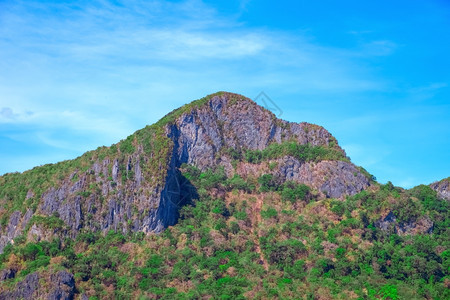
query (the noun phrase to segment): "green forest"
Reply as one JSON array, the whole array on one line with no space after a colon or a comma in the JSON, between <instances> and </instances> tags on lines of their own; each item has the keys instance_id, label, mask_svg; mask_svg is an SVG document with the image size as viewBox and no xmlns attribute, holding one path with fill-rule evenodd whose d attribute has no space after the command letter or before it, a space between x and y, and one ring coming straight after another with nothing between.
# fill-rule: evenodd
<instances>
[{"instance_id":1,"label":"green forest","mask_svg":"<svg viewBox=\"0 0 450 300\"><path fill-rule=\"evenodd\" d=\"M44 276L59 270L69 270L75 277L77 292L86 294L91 299L363 299L450 299L450 261L449 202L439 199L435 191L423 185L407 190L388 184L374 184L367 190L343 200L333 199L320 199L315 191L305 185L289 182L279 185L271 174L245 179L237 175L227 178L223 169L201 171L194 166L183 165L181 169L183 175L198 193L199 197L181 208L179 223L160 234L128 233L110 231L106 234L82 232L74 239L68 238L27 244L24 236L15 239L14 245L8 245L0 256L0 270L13 266L18 270L17 276L2 283L3 288L11 288L28 274L38 271ZM433 223L431 231L406 234L400 229L414 226L424 219ZM56 216L36 221L57 232L65 226L60 219ZM381 228L378 223L390 213L394 218L386 228ZM252 152L249 157L260 156Z\"/></svg>"}]
</instances>

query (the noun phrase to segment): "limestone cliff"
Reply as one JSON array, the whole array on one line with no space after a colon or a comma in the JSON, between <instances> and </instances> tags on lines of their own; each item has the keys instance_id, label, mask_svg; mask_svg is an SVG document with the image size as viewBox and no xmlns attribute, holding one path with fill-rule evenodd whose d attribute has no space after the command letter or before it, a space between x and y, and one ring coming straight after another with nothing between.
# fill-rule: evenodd
<instances>
[{"instance_id":1,"label":"limestone cliff","mask_svg":"<svg viewBox=\"0 0 450 300\"><path fill-rule=\"evenodd\" d=\"M274 174L281 185L287 179L307 184L324 197L339 198L357 193L369 186L371 178L363 171L352 164L331 134L321 126L305 123L292 123L278 119L269 111L240 95L221 92L193 102L172 112L155 124L139 131L117 144L92 151L74 160L40 167L20 174L6 174L0 178L0 252L9 243L13 243L16 238L31 240L49 239L55 235L75 237L81 230L96 231L118 230L125 232L160 232L177 221L179 207L194 198L195 192L178 170L183 163L193 165L203 171L223 167L229 177L238 174L244 177L261 175L265 173ZM243 158L248 151L263 151L272 145L284 143L304 145L315 151L327 151L334 154L335 158L317 156L309 157L290 155L289 151L271 154L270 158L257 161L248 161Z\"/></svg>"}]
</instances>

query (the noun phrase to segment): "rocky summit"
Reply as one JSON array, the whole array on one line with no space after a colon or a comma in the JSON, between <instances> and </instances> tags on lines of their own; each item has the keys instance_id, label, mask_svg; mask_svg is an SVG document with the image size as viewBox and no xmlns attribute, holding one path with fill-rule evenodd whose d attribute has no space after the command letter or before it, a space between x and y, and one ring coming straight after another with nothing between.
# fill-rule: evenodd
<instances>
[{"instance_id":1,"label":"rocky summit","mask_svg":"<svg viewBox=\"0 0 450 300\"><path fill-rule=\"evenodd\" d=\"M360 299L397 299L401 296L416 295L423 300L448 295L449 279L448 220L449 180L405 190L391 184L381 185L364 169L353 164L333 136L324 128L314 124L289 122L275 118L274 114L242 95L219 92L176 109L157 122L138 131L116 144L91 151L73 160L37 167L23 173L10 173L0 177L0 291L0 299L193 299L296 298L313 299L349 298ZM410 261L407 256L416 256L421 261ZM417 253L422 245L429 245Z\"/></svg>"}]
</instances>

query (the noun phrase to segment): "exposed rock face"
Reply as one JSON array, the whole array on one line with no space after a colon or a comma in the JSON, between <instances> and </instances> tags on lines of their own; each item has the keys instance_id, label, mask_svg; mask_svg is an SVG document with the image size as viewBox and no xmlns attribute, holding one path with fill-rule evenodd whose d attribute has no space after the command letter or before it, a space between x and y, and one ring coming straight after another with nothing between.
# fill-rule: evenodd
<instances>
[{"instance_id":1,"label":"exposed rock face","mask_svg":"<svg viewBox=\"0 0 450 300\"><path fill-rule=\"evenodd\" d=\"M22 234L24 229L25 229L33 214L32 210L28 209L24 216L20 211L16 211L11 214L8 224L5 229L0 239L0 253L2 253L5 246L11 242L15 238Z\"/></svg>"},{"instance_id":2,"label":"exposed rock face","mask_svg":"<svg viewBox=\"0 0 450 300\"><path fill-rule=\"evenodd\" d=\"M65 271L61 271L51 275L52 289L47 299L50 300L73 299L75 291L75 283L73 275Z\"/></svg>"},{"instance_id":3,"label":"exposed rock face","mask_svg":"<svg viewBox=\"0 0 450 300\"><path fill-rule=\"evenodd\" d=\"M163 138L169 140L166 164L160 166L159 171L166 177L159 181L150 180L149 175L144 176L144 171L159 153L144 151L144 146L133 140L133 151L124 153L119 147L121 156L109 156L92 159L84 169L77 169L57 184L40 193L35 212L29 208L25 214L19 211L13 213L2 231L0 239L0 251L15 238L23 233L33 214L43 216L52 216L61 219L65 225L64 229L47 228L43 225L30 224L27 236L30 240L46 239L48 235L59 234L75 237L82 228L94 231L118 230L125 232L129 231L160 232L165 228L176 223L180 206L194 196L195 191L186 190L185 181L178 170L182 163L192 164L202 170L223 166L229 176L236 172L246 175L253 168L263 170L261 166L252 166L247 170L234 170L231 159L226 150L231 149L237 151L262 150L272 143L281 143L287 141L295 141L299 144L330 147L345 154L331 134L322 127L306 123L292 123L276 119L273 114L250 100L235 94L223 93L212 96L204 104L184 110L171 121L161 125ZM285 157L277 160L278 166L270 171L283 181L292 180L307 184L329 197L337 198L354 194L369 186L369 181L352 163L340 161L301 162L293 158ZM37 196L35 191L30 190L26 195L27 200Z\"/></svg>"},{"instance_id":4,"label":"exposed rock face","mask_svg":"<svg viewBox=\"0 0 450 300\"><path fill-rule=\"evenodd\" d=\"M220 160L216 159L216 155L224 148L262 150L273 142L280 143L284 141L295 140L300 144L309 144L315 146L328 146L330 142L335 142L334 137L322 127L306 123L298 124L276 119L273 114L249 100L229 104L230 100L227 96L217 96L210 99L209 104L180 117L174 125L170 127L169 135L175 143L175 153L177 157L178 163L187 163L195 165L201 169L210 168L220 164Z\"/></svg>"},{"instance_id":5,"label":"exposed rock face","mask_svg":"<svg viewBox=\"0 0 450 300\"><path fill-rule=\"evenodd\" d=\"M1 271L0 272L0 282L3 281L8 280L6 279L11 279L15 277L17 271L15 269L9 268L10 269L5 269Z\"/></svg>"},{"instance_id":6,"label":"exposed rock face","mask_svg":"<svg viewBox=\"0 0 450 300\"><path fill-rule=\"evenodd\" d=\"M302 162L292 157L287 156L282 158L275 160L276 166L273 170L269 170L266 165L256 165L242 164L238 166L237 173L243 177L252 175L259 176L265 173L272 173L280 185L286 181L294 181L308 185L324 194L324 196L332 198L341 198L346 195L353 195L361 191L369 186L370 182L368 178L364 176L356 166L350 163L341 161Z\"/></svg>"},{"instance_id":7,"label":"exposed rock face","mask_svg":"<svg viewBox=\"0 0 450 300\"><path fill-rule=\"evenodd\" d=\"M375 223L375 226L379 228L384 231L388 232L393 229L393 233L395 233L401 236L406 235L427 234L431 234L433 230L434 226L433 222L426 216L416 220L405 223L398 223L396 217L393 212L391 212Z\"/></svg>"},{"instance_id":8,"label":"exposed rock face","mask_svg":"<svg viewBox=\"0 0 450 300\"><path fill-rule=\"evenodd\" d=\"M316 163L302 163L293 158L287 157L279 160L279 169L277 173L284 181L288 180L292 180L309 185L319 190L329 197L334 198L339 198L345 195L352 195L361 191L369 186L369 179L364 176L353 164L342 161L323 161Z\"/></svg>"},{"instance_id":9,"label":"exposed rock face","mask_svg":"<svg viewBox=\"0 0 450 300\"><path fill-rule=\"evenodd\" d=\"M440 198L450 201L450 178L448 178L431 184L430 187L435 190Z\"/></svg>"},{"instance_id":10,"label":"exposed rock face","mask_svg":"<svg viewBox=\"0 0 450 300\"><path fill-rule=\"evenodd\" d=\"M33 273L26 276L24 280L18 283L14 291L6 292L0 294L0 299L9 300L21 299L30 300L39 298L35 294L39 287L39 277L38 273Z\"/></svg>"},{"instance_id":11,"label":"exposed rock face","mask_svg":"<svg viewBox=\"0 0 450 300\"><path fill-rule=\"evenodd\" d=\"M28 300L40 299L57 300L70 300L74 299L75 289L75 283L73 275L65 271L61 271L51 275L50 281L47 281L43 284L48 286L44 293L40 282L41 276L38 272L27 275L23 281L18 282L15 289L11 291L0 293L0 299L9 300L23 299Z\"/></svg>"},{"instance_id":12,"label":"exposed rock face","mask_svg":"<svg viewBox=\"0 0 450 300\"><path fill-rule=\"evenodd\" d=\"M68 186L63 186L56 190L52 189L43 195L43 203L40 208L43 213L47 215L51 215L57 213L62 220L74 230L77 230L81 228L82 215L81 206L81 196L76 196L70 201L63 201L80 189L76 186L82 185L78 181L75 185L69 188Z\"/></svg>"}]
</instances>

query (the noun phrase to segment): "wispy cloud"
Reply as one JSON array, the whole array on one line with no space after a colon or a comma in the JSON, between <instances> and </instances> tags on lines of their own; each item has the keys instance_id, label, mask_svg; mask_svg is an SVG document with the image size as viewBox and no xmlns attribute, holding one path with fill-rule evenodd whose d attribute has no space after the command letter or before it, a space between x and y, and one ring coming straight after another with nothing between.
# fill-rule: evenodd
<instances>
[{"instance_id":1,"label":"wispy cloud","mask_svg":"<svg viewBox=\"0 0 450 300\"><path fill-rule=\"evenodd\" d=\"M1 13L0 46L0 57L8 63L0 74L4 85L0 85L0 104L10 107L8 95L15 97L16 111L32 110L37 114L31 119L39 122L39 115L49 115L51 108L56 112L77 110L87 114L95 104L99 109L112 111L110 116L115 119L120 112L136 113L124 99L132 98L137 107L145 104L144 98L163 97L172 86L198 89L198 85L223 87L259 89L264 86L275 85L288 90L306 93L317 91L328 92L359 91L380 89L382 84L364 75L364 71L358 68L357 62L348 58L348 51L317 45L302 37L264 29L247 29L234 20L220 17L217 11L205 5L200 1L188 1L176 3L157 1L125 1L122 6L103 1L82 2L82 4L46 3L29 1L9 6ZM78 120L72 114L60 121L70 126ZM95 125L89 120L83 120L88 124Z\"/></svg>"},{"instance_id":2,"label":"wispy cloud","mask_svg":"<svg viewBox=\"0 0 450 300\"><path fill-rule=\"evenodd\" d=\"M16 116L11 108L7 107L3 107L0 111L0 122L8 120L11 120L15 118Z\"/></svg>"},{"instance_id":3,"label":"wispy cloud","mask_svg":"<svg viewBox=\"0 0 450 300\"><path fill-rule=\"evenodd\" d=\"M218 90L231 90L252 96L269 87L285 94L312 95L350 95L383 90L387 84L372 73L363 62L367 58L392 55L398 46L395 42L385 39L366 40L352 48L342 48L323 45L300 31L290 32L265 28L251 28L240 22L236 16L225 17L217 10L198 0L170 2L158 1L127 0L118 2L102 1L63 2L20 1L0 3L0 91L1 123L20 127L23 132L36 138L36 142L60 149L81 149L77 139L85 134L94 146L113 143L147 124L152 123L168 111L190 100ZM239 11L245 11L249 1L242 0ZM352 126L362 120L349 120L346 125Z\"/></svg>"},{"instance_id":4,"label":"wispy cloud","mask_svg":"<svg viewBox=\"0 0 450 300\"><path fill-rule=\"evenodd\" d=\"M364 44L362 47L362 51L365 55L376 56L387 56L393 54L396 49L399 48L397 44L391 41L387 40L377 40Z\"/></svg>"},{"instance_id":5,"label":"wispy cloud","mask_svg":"<svg viewBox=\"0 0 450 300\"><path fill-rule=\"evenodd\" d=\"M424 86L413 87L408 89L407 88L408 95L412 100L420 102L421 101L425 101L432 98L438 93L442 91L444 89L448 88L448 84L444 82L437 82Z\"/></svg>"}]
</instances>

